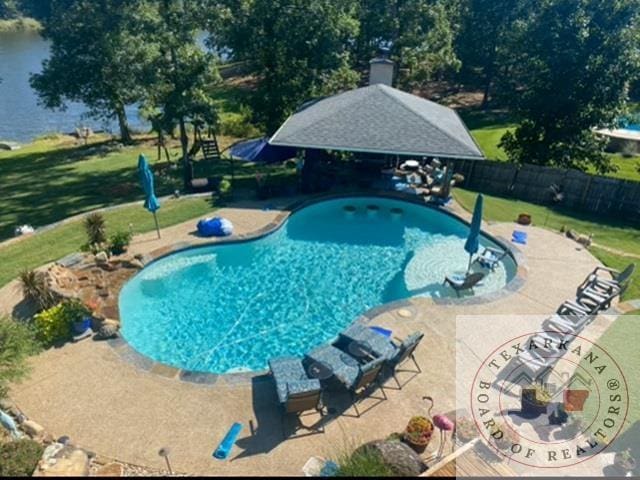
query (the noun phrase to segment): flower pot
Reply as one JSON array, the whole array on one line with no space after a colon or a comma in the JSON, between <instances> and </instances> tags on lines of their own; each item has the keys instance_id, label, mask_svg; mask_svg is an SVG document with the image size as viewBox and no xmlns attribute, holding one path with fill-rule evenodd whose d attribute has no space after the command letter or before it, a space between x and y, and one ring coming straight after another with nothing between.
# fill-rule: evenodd
<instances>
[{"instance_id":1,"label":"flower pot","mask_svg":"<svg viewBox=\"0 0 640 480\"><path fill-rule=\"evenodd\" d=\"M530 214L522 213L518 216L517 222L518 224L527 226L531 224L532 222L532 218Z\"/></svg>"},{"instance_id":2,"label":"flower pot","mask_svg":"<svg viewBox=\"0 0 640 480\"><path fill-rule=\"evenodd\" d=\"M430 441L418 443L415 443L405 436L404 441L407 445L411 447L417 454L421 454L424 453Z\"/></svg>"},{"instance_id":3,"label":"flower pot","mask_svg":"<svg viewBox=\"0 0 640 480\"><path fill-rule=\"evenodd\" d=\"M92 319L89 317L82 319L83 320L73 322L73 331L75 335L78 335L84 333L85 331L91 327Z\"/></svg>"}]
</instances>

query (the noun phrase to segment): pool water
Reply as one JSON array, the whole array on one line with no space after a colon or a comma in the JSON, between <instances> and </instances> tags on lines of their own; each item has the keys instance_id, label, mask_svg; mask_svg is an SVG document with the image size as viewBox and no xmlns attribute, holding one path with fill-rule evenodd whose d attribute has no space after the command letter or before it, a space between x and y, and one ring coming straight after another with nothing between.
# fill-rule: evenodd
<instances>
[{"instance_id":1,"label":"pool water","mask_svg":"<svg viewBox=\"0 0 640 480\"><path fill-rule=\"evenodd\" d=\"M414 296L442 297L456 295L451 289L442 285L445 274L465 273L469 258L463 248L469 227L452 217L430 208L389 199L358 197L321 202L294 213L281 229L263 238L247 242L198 248L176 253L152 263L127 283L119 295L123 335L133 348L157 361L193 371L220 373L263 370L270 358L282 355L301 356L312 348L331 339L365 311L385 303ZM502 289L515 273L516 264L508 257L475 291L480 294ZM481 245L493 245L489 239L482 237Z\"/></svg>"}]
</instances>

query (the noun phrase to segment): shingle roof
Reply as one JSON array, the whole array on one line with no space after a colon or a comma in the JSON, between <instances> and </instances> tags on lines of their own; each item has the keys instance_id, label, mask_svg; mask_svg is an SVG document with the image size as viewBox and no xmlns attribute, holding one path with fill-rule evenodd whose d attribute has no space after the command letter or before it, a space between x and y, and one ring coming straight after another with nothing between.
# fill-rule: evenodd
<instances>
[{"instance_id":1,"label":"shingle roof","mask_svg":"<svg viewBox=\"0 0 640 480\"><path fill-rule=\"evenodd\" d=\"M305 104L287 120L270 140L271 145L391 154L482 159L483 155L464 124L454 110L382 84L377 84L353 90Z\"/></svg>"}]
</instances>

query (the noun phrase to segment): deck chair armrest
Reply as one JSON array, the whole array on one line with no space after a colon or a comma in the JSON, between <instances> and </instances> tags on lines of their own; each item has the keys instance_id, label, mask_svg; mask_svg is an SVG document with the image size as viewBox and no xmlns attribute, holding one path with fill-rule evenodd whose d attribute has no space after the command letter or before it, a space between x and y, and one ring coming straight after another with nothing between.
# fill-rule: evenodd
<instances>
[{"instance_id":1,"label":"deck chair armrest","mask_svg":"<svg viewBox=\"0 0 640 480\"><path fill-rule=\"evenodd\" d=\"M602 266L598 266L593 270L592 274L597 274L598 271L603 271L607 272L611 274L618 274L621 272L618 270L613 268Z\"/></svg>"}]
</instances>

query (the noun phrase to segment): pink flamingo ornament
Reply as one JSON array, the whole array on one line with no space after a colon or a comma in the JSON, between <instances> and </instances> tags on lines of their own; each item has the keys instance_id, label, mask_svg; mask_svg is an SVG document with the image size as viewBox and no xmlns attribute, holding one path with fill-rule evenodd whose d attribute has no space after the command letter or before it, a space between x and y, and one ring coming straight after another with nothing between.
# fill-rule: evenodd
<instances>
[{"instance_id":1,"label":"pink flamingo ornament","mask_svg":"<svg viewBox=\"0 0 640 480\"><path fill-rule=\"evenodd\" d=\"M434 399L430 396L424 396L423 399L424 400L431 403L428 410L428 415L432 420L433 424L439 429L440 435L440 442L438 450L436 455L436 459L440 459L443 455L446 438L446 432L453 431L455 427L455 423L444 414L437 414L432 417L431 412L434 406Z\"/></svg>"}]
</instances>

